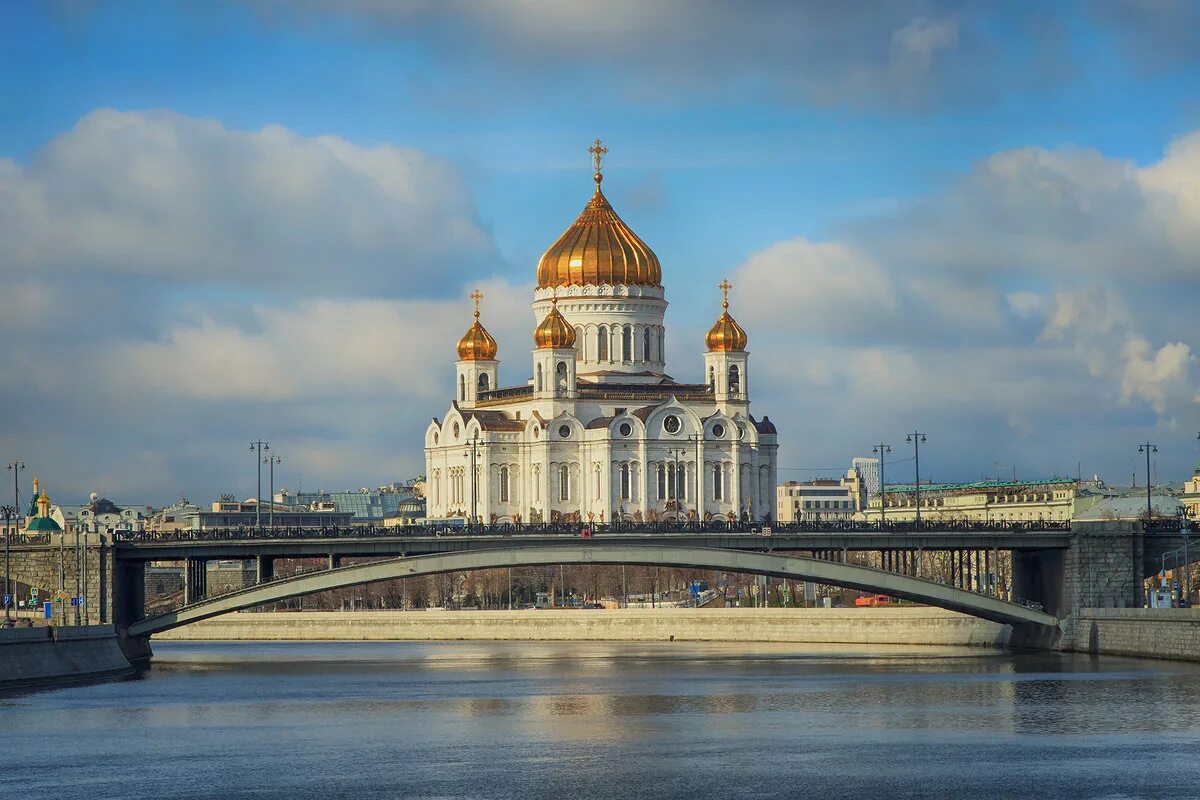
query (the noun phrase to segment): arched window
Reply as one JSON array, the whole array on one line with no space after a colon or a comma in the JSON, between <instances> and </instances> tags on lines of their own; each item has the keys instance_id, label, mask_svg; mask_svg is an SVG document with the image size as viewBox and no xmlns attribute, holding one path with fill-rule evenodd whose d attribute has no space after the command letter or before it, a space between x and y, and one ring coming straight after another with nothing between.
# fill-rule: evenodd
<instances>
[{"instance_id":1,"label":"arched window","mask_svg":"<svg viewBox=\"0 0 1200 800\"><path fill-rule=\"evenodd\" d=\"M651 336L649 328L646 328L643 332L643 360L647 361L651 361Z\"/></svg>"},{"instance_id":2,"label":"arched window","mask_svg":"<svg viewBox=\"0 0 1200 800\"><path fill-rule=\"evenodd\" d=\"M676 476L676 487L675 497L683 502L687 500L687 464L680 464Z\"/></svg>"},{"instance_id":3,"label":"arched window","mask_svg":"<svg viewBox=\"0 0 1200 800\"><path fill-rule=\"evenodd\" d=\"M566 502L570 500L570 480L569 469L567 465L562 465L559 470L560 496L560 501Z\"/></svg>"},{"instance_id":4,"label":"arched window","mask_svg":"<svg viewBox=\"0 0 1200 800\"><path fill-rule=\"evenodd\" d=\"M608 360L609 354L609 332L607 326L600 326L597 335L597 360L604 361Z\"/></svg>"},{"instance_id":5,"label":"arched window","mask_svg":"<svg viewBox=\"0 0 1200 800\"><path fill-rule=\"evenodd\" d=\"M459 377L459 391L460 401L466 401L465 376L461 375Z\"/></svg>"},{"instance_id":6,"label":"arched window","mask_svg":"<svg viewBox=\"0 0 1200 800\"><path fill-rule=\"evenodd\" d=\"M665 465L659 464L657 467L657 495L659 500L663 500L666 499L667 489Z\"/></svg>"},{"instance_id":7,"label":"arched window","mask_svg":"<svg viewBox=\"0 0 1200 800\"><path fill-rule=\"evenodd\" d=\"M656 333L655 340L656 361L661 362L665 361L664 348L664 341L665 333L663 328L657 325L655 329Z\"/></svg>"},{"instance_id":8,"label":"arched window","mask_svg":"<svg viewBox=\"0 0 1200 800\"><path fill-rule=\"evenodd\" d=\"M710 389L715 393L716 389L715 376L715 368L710 366L708 380Z\"/></svg>"},{"instance_id":9,"label":"arched window","mask_svg":"<svg viewBox=\"0 0 1200 800\"><path fill-rule=\"evenodd\" d=\"M535 391L541 392L543 387L543 372L542 365L538 364L536 367Z\"/></svg>"},{"instance_id":10,"label":"arched window","mask_svg":"<svg viewBox=\"0 0 1200 800\"><path fill-rule=\"evenodd\" d=\"M620 497L624 500L629 500L631 496L630 491L630 468L628 463L622 463L620 470Z\"/></svg>"},{"instance_id":11,"label":"arched window","mask_svg":"<svg viewBox=\"0 0 1200 800\"><path fill-rule=\"evenodd\" d=\"M567 389L567 378L568 372L566 362L558 362L556 369L557 381L557 385L559 389Z\"/></svg>"},{"instance_id":12,"label":"arched window","mask_svg":"<svg viewBox=\"0 0 1200 800\"><path fill-rule=\"evenodd\" d=\"M676 499L677 495L677 471L675 463L667 465L667 499Z\"/></svg>"},{"instance_id":13,"label":"arched window","mask_svg":"<svg viewBox=\"0 0 1200 800\"><path fill-rule=\"evenodd\" d=\"M732 365L729 367L728 382L728 391L733 394L740 393L740 379L739 370L737 365Z\"/></svg>"},{"instance_id":14,"label":"arched window","mask_svg":"<svg viewBox=\"0 0 1200 800\"><path fill-rule=\"evenodd\" d=\"M627 362L632 360L632 329L628 326L622 327L622 359Z\"/></svg>"},{"instance_id":15,"label":"arched window","mask_svg":"<svg viewBox=\"0 0 1200 800\"><path fill-rule=\"evenodd\" d=\"M509 471L507 466L501 466L499 473L499 498L501 503L509 503Z\"/></svg>"},{"instance_id":16,"label":"arched window","mask_svg":"<svg viewBox=\"0 0 1200 800\"><path fill-rule=\"evenodd\" d=\"M490 387L490 381L487 373L480 373L478 380L478 387L479 391L484 392L488 391Z\"/></svg>"},{"instance_id":17,"label":"arched window","mask_svg":"<svg viewBox=\"0 0 1200 800\"><path fill-rule=\"evenodd\" d=\"M576 360L584 358L586 341L582 327L576 325Z\"/></svg>"}]
</instances>

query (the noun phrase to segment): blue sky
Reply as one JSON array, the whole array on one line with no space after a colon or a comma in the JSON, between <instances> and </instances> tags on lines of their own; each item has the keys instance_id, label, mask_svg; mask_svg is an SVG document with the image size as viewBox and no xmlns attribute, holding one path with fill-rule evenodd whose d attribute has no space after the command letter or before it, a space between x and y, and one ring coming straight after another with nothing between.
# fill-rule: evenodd
<instances>
[{"instance_id":1,"label":"blue sky","mask_svg":"<svg viewBox=\"0 0 1200 800\"><path fill-rule=\"evenodd\" d=\"M1161 480L1182 480L1199 456L1195 310L1200 262L1195 230L1200 154L1200 8L1194 2L1021 4L910 0L837 6L823 3L647 3L397 3L258 0L241 3L0 3L0 242L0 277L12 290L1 365L27 385L0 422L0 441L71 499L95 490L129 503L250 490L241 439L270 438L289 458L280 479L340 488L393 481L421 471L420 430L443 409L464 295L482 282L509 384L525 379L530 287L538 255L575 216L591 189L586 144L599 135L610 148L605 187L617 209L662 258L670 308L672 372L684 380L699 374L700 338L717 308L716 281L734 279L734 313L748 330L757 365L754 410L780 423L786 478L814 475L914 426L931 429L928 467L939 480L974 479L1002 464L1028 477L1082 469L1127 484L1138 441L1157 440ZM336 385L310 374L330 363Z\"/></svg>"}]
</instances>

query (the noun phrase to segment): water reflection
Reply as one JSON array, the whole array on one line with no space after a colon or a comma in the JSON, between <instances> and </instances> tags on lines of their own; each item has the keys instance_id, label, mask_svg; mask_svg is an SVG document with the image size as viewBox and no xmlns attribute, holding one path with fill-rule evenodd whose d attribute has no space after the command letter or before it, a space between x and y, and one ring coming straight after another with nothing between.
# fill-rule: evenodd
<instances>
[{"instance_id":1,"label":"water reflection","mask_svg":"<svg viewBox=\"0 0 1200 800\"><path fill-rule=\"evenodd\" d=\"M60 799L144 796L163 798L227 797L302 798L430 796L461 797L731 797L823 792L832 796L957 796L1018 797L1187 796L1200 776L1193 754L1200 740L1200 670L1192 665L1050 654L1018 655L961 649L717 644L499 643L208 644L158 643L154 669L141 681L83 687L0 700L0 720L17 732L0 773L0 789L47 792ZM46 742L79 743L64 757L47 758Z\"/></svg>"}]
</instances>

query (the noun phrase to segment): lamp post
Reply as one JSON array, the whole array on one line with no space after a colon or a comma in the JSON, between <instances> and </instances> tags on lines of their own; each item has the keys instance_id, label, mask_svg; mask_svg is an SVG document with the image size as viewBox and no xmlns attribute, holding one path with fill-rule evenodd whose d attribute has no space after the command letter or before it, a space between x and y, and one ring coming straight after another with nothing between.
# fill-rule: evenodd
<instances>
[{"instance_id":1,"label":"lamp post","mask_svg":"<svg viewBox=\"0 0 1200 800\"><path fill-rule=\"evenodd\" d=\"M477 524L478 520L477 487L477 451L479 440L478 431L475 431L469 443L469 451L464 453L464 458L470 459L471 481L471 524Z\"/></svg>"},{"instance_id":2,"label":"lamp post","mask_svg":"<svg viewBox=\"0 0 1200 800\"><path fill-rule=\"evenodd\" d=\"M880 516L880 523L882 527L885 520L886 506L884 489L885 491L885 454L892 453L890 445L881 442L873 448L873 452L879 456L880 470L880 491L879 489L881 507Z\"/></svg>"},{"instance_id":3,"label":"lamp post","mask_svg":"<svg viewBox=\"0 0 1200 800\"><path fill-rule=\"evenodd\" d=\"M18 460L14 460L7 465L7 469L13 473L13 504L10 508L10 512L6 516L5 539L5 592L10 595L10 603L5 605L5 617L6 621L11 619L10 607L12 602L10 548L11 532L10 525L6 522L10 515L13 528L20 514L19 487L19 472L25 469L24 463Z\"/></svg>"},{"instance_id":4,"label":"lamp post","mask_svg":"<svg viewBox=\"0 0 1200 800\"><path fill-rule=\"evenodd\" d=\"M920 530L921 511L920 502L920 483L919 460L919 445L926 441L925 435L919 431L915 431L911 434L907 435L906 442L914 445L915 475L915 506L916 510L915 519L915 529Z\"/></svg>"},{"instance_id":5,"label":"lamp post","mask_svg":"<svg viewBox=\"0 0 1200 800\"><path fill-rule=\"evenodd\" d=\"M257 452L256 458L257 478L256 509L256 530L261 530L261 466L264 460L263 455L263 451L269 451L269 443L260 440L250 443L250 452Z\"/></svg>"},{"instance_id":6,"label":"lamp post","mask_svg":"<svg viewBox=\"0 0 1200 800\"><path fill-rule=\"evenodd\" d=\"M1157 446L1149 442L1139 445L1138 452L1145 454L1146 462L1146 490L1147 512L1146 520L1148 524L1152 518L1152 496L1151 473L1151 453L1157 453Z\"/></svg>"},{"instance_id":7,"label":"lamp post","mask_svg":"<svg viewBox=\"0 0 1200 800\"><path fill-rule=\"evenodd\" d=\"M268 527L273 530L274 493L273 470L275 464L282 463L282 459L275 455L268 455L265 460L269 465L269 483L270 499Z\"/></svg>"},{"instance_id":8,"label":"lamp post","mask_svg":"<svg viewBox=\"0 0 1200 800\"><path fill-rule=\"evenodd\" d=\"M684 448L674 447L669 450L674 462L674 473L670 482L668 494L668 498L676 500L676 514L677 522L683 506L683 493L682 489L686 486L686 482L681 478L680 467L680 460L685 452Z\"/></svg>"},{"instance_id":9,"label":"lamp post","mask_svg":"<svg viewBox=\"0 0 1200 800\"><path fill-rule=\"evenodd\" d=\"M5 617L6 623L11 620L11 607L14 600L11 585L10 556L10 522L15 522L18 512L16 506L5 505L0 508L0 512L3 516L5 523L5 582L4 591L6 599L5 604Z\"/></svg>"}]
</instances>

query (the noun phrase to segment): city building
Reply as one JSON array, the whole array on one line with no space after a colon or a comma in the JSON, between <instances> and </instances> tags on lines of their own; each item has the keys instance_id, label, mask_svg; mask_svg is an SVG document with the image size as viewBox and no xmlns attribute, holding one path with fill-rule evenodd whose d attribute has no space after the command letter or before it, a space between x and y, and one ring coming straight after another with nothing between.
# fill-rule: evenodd
<instances>
[{"instance_id":1,"label":"city building","mask_svg":"<svg viewBox=\"0 0 1200 800\"><path fill-rule=\"evenodd\" d=\"M881 464L879 458L861 457L856 457L852 459L851 469L859 481L858 490L857 506L860 511L869 506L879 494L882 484Z\"/></svg>"},{"instance_id":2,"label":"city building","mask_svg":"<svg viewBox=\"0 0 1200 800\"><path fill-rule=\"evenodd\" d=\"M284 489L276 493L274 500L277 509L294 510L304 508L321 511L348 511L352 513L351 523L357 525L396 526L422 524L425 518L424 481L417 479L404 484L394 483L375 489L364 488L356 491L328 492L294 492Z\"/></svg>"},{"instance_id":3,"label":"city building","mask_svg":"<svg viewBox=\"0 0 1200 800\"><path fill-rule=\"evenodd\" d=\"M148 517L153 513L149 506L135 506L119 507L111 501L92 492L86 505L57 505L52 512L55 518L67 533L78 531L94 533L121 531L135 532L145 530Z\"/></svg>"},{"instance_id":4,"label":"city building","mask_svg":"<svg viewBox=\"0 0 1200 800\"><path fill-rule=\"evenodd\" d=\"M532 307L535 322L532 355L523 384L500 387L498 344L481 323L477 290L474 321L458 343L454 398L443 418L431 421L425 435L428 518L471 517L484 521L623 520L722 516L771 517L775 501L777 434L769 419L752 417L747 334L729 313L728 281L722 281L722 311L705 338L702 383L679 383L667 373L666 300L659 257L619 218L602 191L601 157L606 151L598 142L593 146L595 191L580 216L540 258Z\"/></svg>"},{"instance_id":5,"label":"city building","mask_svg":"<svg viewBox=\"0 0 1200 800\"><path fill-rule=\"evenodd\" d=\"M1191 478L1185 482L1184 487L1179 499L1184 505L1188 517L1194 520L1200 520L1200 464L1197 464Z\"/></svg>"},{"instance_id":6,"label":"city building","mask_svg":"<svg viewBox=\"0 0 1200 800\"><path fill-rule=\"evenodd\" d=\"M1117 496L1106 497L1077 512L1074 519L1081 521L1093 521L1118 520L1125 521L1144 520L1147 515L1147 497L1144 490L1132 489ZM1150 501L1151 517L1173 519L1178 517L1185 510L1181 498L1167 491L1155 491L1151 493Z\"/></svg>"},{"instance_id":7,"label":"city building","mask_svg":"<svg viewBox=\"0 0 1200 800\"><path fill-rule=\"evenodd\" d=\"M1053 478L1048 480L1014 482L990 481L962 484L923 484L918 488L922 520L990 521L1063 521L1072 519L1076 511L1075 502L1080 483L1073 479ZM888 521L901 522L913 521L916 516L917 486L885 486L875 501L863 511L866 521L877 522L882 514Z\"/></svg>"},{"instance_id":8,"label":"city building","mask_svg":"<svg viewBox=\"0 0 1200 800\"><path fill-rule=\"evenodd\" d=\"M196 517L196 526L200 529L236 527L253 527L257 524L264 525L272 524L277 527L307 528L340 527L350 526L354 511L340 511L333 508L313 509L304 507L294 508L284 508L276 506L273 510L264 506L259 513L257 501L252 498L241 502L226 496L212 503L211 510L201 510Z\"/></svg>"},{"instance_id":9,"label":"city building","mask_svg":"<svg viewBox=\"0 0 1200 800\"><path fill-rule=\"evenodd\" d=\"M820 479L803 482L789 481L777 486L777 520L782 523L800 521L850 519L858 512L857 496L860 483L857 476L853 474L842 480ZM848 473L855 473L853 467Z\"/></svg>"}]
</instances>

